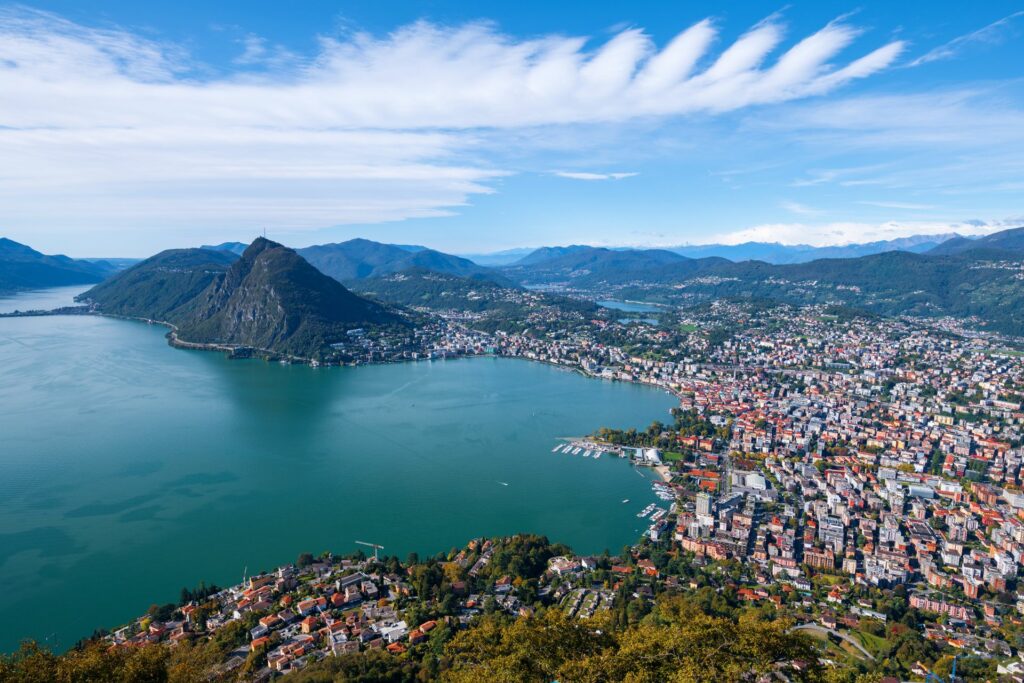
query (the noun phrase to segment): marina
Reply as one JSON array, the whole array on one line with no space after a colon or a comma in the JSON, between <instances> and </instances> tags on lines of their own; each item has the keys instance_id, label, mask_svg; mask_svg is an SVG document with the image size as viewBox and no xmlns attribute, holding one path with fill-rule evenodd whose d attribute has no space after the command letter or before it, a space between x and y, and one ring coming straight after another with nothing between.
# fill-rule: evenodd
<instances>
[{"instance_id":1,"label":"marina","mask_svg":"<svg viewBox=\"0 0 1024 683\"><path fill-rule=\"evenodd\" d=\"M644 518L651 514L655 510L657 506L655 503L651 503L644 508L641 512L637 514L637 518Z\"/></svg>"}]
</instances>

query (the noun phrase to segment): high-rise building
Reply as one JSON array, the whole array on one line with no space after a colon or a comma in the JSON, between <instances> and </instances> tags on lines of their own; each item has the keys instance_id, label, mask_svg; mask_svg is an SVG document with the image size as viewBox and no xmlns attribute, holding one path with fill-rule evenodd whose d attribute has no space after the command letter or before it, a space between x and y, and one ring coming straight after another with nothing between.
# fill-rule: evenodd
<instances>
[{"instance_id":1,"label":"high-rise building","mask_svg":"<svg viewBox=\"0 0 1024 683\"><path fill-rule=\"evenodd\" d=\"M712 512L714 500L712 496L705 492L701 492L696 495L696 514L702 516L712 516L713 512Z\"/></svg>"}]
</instances>

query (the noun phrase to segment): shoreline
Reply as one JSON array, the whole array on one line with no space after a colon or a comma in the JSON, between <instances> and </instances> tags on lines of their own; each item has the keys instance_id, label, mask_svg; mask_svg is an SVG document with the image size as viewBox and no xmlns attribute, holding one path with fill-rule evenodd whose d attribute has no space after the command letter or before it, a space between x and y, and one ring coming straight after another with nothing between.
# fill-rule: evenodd
<instances>
[{"instance_id":1,"label":"shoreline","mask_svg":"<svg viewBox=\"0 0 1024 683\"><path fill-rule=\"evenodd\" d=\"M292 363L308 365L314 367L378 365L435 360L431 358L406 358L395 360L369 361L352 363L328 363L309 358L249 346L218 343L191 342L177 337L177 326L165 321L90 310L84 305L47 310L0 313L0 317L45 317L65 315L80 316L94 316L163 326L169 329L166 337L170 346L184 350L217 351L228 354L230 359L262 359L268 362L284 359ZM580 365L573 365L518 355L508 355L498 352L479 354L463 354L454 358L494 357L525 360L564 369L591 379L632 384L664 391L677 400L682 396L670 386L641 381L636 379L624 380L616 377L608 378L593 374ZM447 360L448 356L440 359Z\"/></svg>"}]
</instances>

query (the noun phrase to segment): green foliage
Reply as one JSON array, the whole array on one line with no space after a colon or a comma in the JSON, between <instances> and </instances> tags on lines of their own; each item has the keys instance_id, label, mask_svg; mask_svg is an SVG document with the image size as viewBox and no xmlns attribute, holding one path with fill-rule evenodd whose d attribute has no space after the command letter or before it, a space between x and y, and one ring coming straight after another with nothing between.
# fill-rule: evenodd
<instances>
[{"instance_id":1,"label":"green foliage","mask_svg":"<svg viewBox=\"0 0 1024 683\"><path fill-rule=\"evenodd\" d=\"M202 249L177 249L162 252L120 273L82 294L79 299L95 302L103 312L122 316L143 318L174 323L187 314L187 306L229 268L237 257L231 253Z\"/></svg>"},{"instance_id":2,"label":"green foliage","mask_svg":"<svg viewBox=\"0 0 1024 683\"><path fill-rule=\"evenodd\" d=\"M446 649L452 668L443 674L443 680L458 683L465 681L525 681L647 682L664 681L692 682L713 680L738 681L780 669L793 681L824 681L813 644L804 636L788 632L790 624L782 620L764 621L748 617L736 619L707 615L681 597L664 598L655 613L640 623L615 632L606 617L584 620L569 619L561 610L548 610L539 616L508 623L498 619L485 619L478 627L457 635ZM806 662L806 668L797 671L794 662Z\"/></svg>"}]
</instances>

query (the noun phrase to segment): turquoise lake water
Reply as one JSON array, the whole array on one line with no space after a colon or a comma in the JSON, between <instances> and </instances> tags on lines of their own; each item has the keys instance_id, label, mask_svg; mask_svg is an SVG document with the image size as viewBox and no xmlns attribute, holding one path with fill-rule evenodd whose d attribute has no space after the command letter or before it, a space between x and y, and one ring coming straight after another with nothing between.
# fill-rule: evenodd
<instances>
[{"instance_id":1,"label":"turquoise lake water","mask_svg":"<svg viewBox=\"0 0 1024 683\"><path fill-rule=\"evenodd\" d=\"M618 551L643 531L635 512L654 500L647 475L614 458L596 460L551 453L558 437L582 435L604 425L641 427L665 416L674 399L652 388L589 379L560 368L518 360L489 358L328 369L228 360L219 354L169 348L162 328L102 317L0 318L0 586L0 650L9 651L26 636L65 648L97 627L113 627L145 611L149 604L176 601L180 588L206 581L228 586L250 572L290 562L301 552L353 552L356 539L383 544L387 554L432 553L462 545L473 536L541 532L582 552Z\"/></svg>"}]
</instances>

